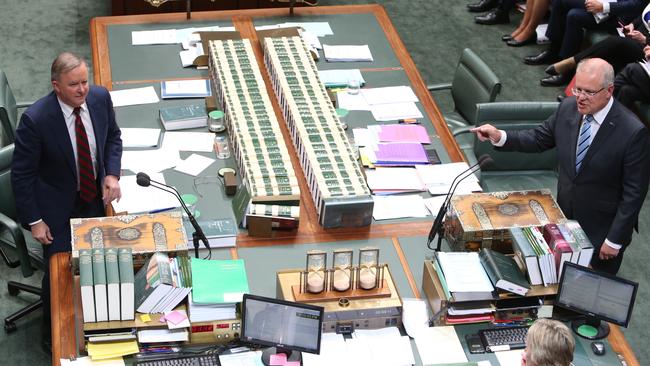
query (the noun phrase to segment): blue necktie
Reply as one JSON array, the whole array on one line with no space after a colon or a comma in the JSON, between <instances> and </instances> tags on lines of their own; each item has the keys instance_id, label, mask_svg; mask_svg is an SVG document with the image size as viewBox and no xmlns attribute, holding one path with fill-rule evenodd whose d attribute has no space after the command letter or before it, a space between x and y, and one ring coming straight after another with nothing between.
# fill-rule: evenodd
<instances>
[{"instance_id":1,"label":"blue necktie","mask_svg":"<svg viewBox=\"0 0 650 366\"><path fill-rule=\"evenodd\" d=\"M592 114L587 114L584 119L579 133L577 146L576 151L576 163L575 167L576 169L576 173L580 171L581 164L589 148L591 141L591 122L594 121Z\"/></svg>"}]
</instances>

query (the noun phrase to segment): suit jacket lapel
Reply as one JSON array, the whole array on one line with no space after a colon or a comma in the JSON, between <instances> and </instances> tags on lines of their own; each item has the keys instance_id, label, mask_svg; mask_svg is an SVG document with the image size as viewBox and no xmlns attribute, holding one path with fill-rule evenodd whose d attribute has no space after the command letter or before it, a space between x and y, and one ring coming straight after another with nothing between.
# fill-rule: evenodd
<instances>
[{"instance_id":1,"label":"suit jacket lapel","mask_svg":"<svg viewBox=\"0 0 650 366\"><path fill-rule=\"evenodd\" d=\"M52 91L51 98L50 115L52 122L52 127L51 131L54 136L54 141L56 141L64 156L66 162L77 180L77 168L73 150L72 144L64 116L56 96Z\"/></svg>"}]
</instances>

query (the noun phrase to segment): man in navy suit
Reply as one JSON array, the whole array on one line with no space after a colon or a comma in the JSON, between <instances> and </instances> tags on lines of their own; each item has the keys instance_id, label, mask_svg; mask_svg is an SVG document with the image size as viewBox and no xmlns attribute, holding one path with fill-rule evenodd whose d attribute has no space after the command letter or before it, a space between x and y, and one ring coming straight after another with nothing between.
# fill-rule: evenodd
<instances>
[{"instance_id":1,"label":"man in navy suit","mask_svg":"<svg viewBox=\"0 0 650 366\"><path fill-rule=\"evenodd\" d=\"M578 65L573 93L577 96L565 98L554 115L535 129L503 132L488 124L472 129L481 141L489 140L500 149L534 153L556 148L559 162L558 203L566 216L579 222L596 249L590 263L594 268L615 274L620 267L624 251L631 241L633 229L637 226L638 215L646 196L650 175L649 132L633 113L612 98L614 74L612 66L602 59L585 59Z\"/></svg>"},{"instance_id":2,"label":"man in navy suit","mask_svg":"<svg viewBox=\"0 0 650 366\"><path fill-rule=\"evenodd\" d=\"M122 144L110 96L105 88L89 85L87 65L79 56L67 52L59 55L52 64L51 71L52 92L36 102L24 112L16 132L15 145L11 176L16 206L19 218L24 227L30 230L34 239L43 244L46 269L43 281L43 302L46 326L49 331L49 259L53 253L71 251L70 218L105 216L105 204L121 197L119 181L121 165ZM43 333L47 342L47 331Z\"/></svg>"}]
</instances>

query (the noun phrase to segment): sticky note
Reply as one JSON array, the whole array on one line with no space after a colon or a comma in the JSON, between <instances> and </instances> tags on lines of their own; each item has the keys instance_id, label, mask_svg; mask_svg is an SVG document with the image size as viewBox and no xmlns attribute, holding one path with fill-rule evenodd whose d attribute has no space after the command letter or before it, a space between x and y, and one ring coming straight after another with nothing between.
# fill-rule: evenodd
<instances>
[{"instance_id":1,"label":"sticky note","mask_svg":"<svg viewBox=\"0 0 650 366\"><path fill-rule=\"evenodd\" d=\"M187 319L187 317L183 312L177 311L173 311L165 315L165 320L175 325L178 324L186 319Z\"/></svg>"},{"instance_id":2,"label":"sticky note","mask_svg":"<svg viewBox=\"0 0 650 366\"><path fill-rule=\"evenodd\" d=\"M151 320L151 318L149 314L140 314L140 320L145 323L150 322Z\"/></svg>"},{"instance_id":3,"label":"sticky note","mask_svg":"<svg viewBox=\"0 0 650 366\"><path fill-rule=\"evenodd\" d=\"M282 366L286 364L287 360L287 356L283 353L278 353L280 354L275 354L270 356L270 365L273 366Z\"/></svg>"}]
</instances>

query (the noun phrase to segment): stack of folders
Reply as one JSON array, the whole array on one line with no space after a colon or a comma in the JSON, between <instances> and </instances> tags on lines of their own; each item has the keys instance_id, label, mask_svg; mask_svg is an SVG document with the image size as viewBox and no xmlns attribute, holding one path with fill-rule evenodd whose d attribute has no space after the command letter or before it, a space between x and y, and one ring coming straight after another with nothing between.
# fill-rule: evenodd
<instances>
[{"instance_id":1,"label":"stack of folders","mask_svg":"<svg viewBox=\"0 0 650 366\"><path fill-rule=\"evenodd\" d=\"M524 269L531 284L536 285L548 285L558 283L564 263L568 261L584 266L588 266L594 251L593 246L577 221L570 220L561 224L547 224L543 228L533 227L511 228L510 232L513 239L513 250L515 254L515 259L520 268Z\"/></svg>"},{"instance_id":2,"label":"stack of folders","mask_svg":"<svg viewBox=\"0 0 650 366\"><path fill-rule=\"evenodd\" d=\"M134 320L134 280L131 248L94 248L79 250L79 265L82 305L84 322Z\"/></svg>"},{"instance_id":3,"label":"stack of folders","mask_svg":"<svg viewBox=\"0 0 650 366\"><path fill-rule=\"evenodd\" d=\"M189 316L191 322L213 321L236 318L236 303L242 301L244 294L250 292L243 260L207 260L192 258L192 268L193 288L189 303Z\"/></svg>"},{"instance_id":4,"label":"stack of folders","mask_svg":"<svg viewBox=\"0 0 650 366\"><path fill-rule=\"evenodd\" d=\"M135 274L135 292L136 310L141 313L164 313L173 310L188 294L191 290L192 282L191 278L190 263L187 256L179 256L171 258L165 253L161 252L157 252L146 261L144 266Z\"/></svg>"},{"instance_id":5,"label":"stack of folders","mask_svg":"<svg viewBox=\"0 0 650 366\"><path fill-rule=\"evenodd\" d=\"M450 324L479 322L493 320L495 308L493 302L498 299L498 295L493 286L476 252L437 252L433 264L441 283L447 299L448 306L446 318L446 322Z\"/></svg>"}]
</instances>

